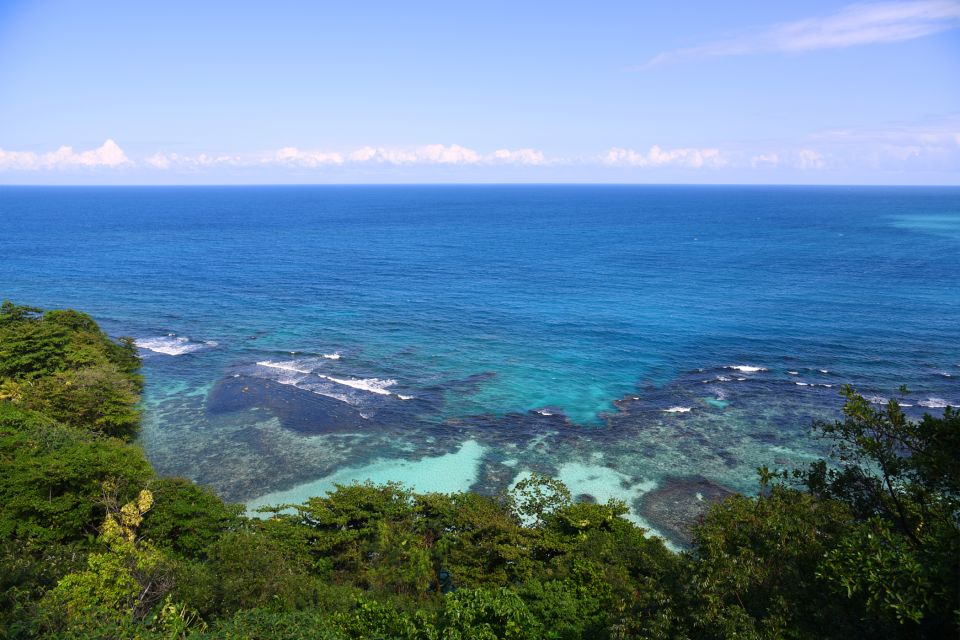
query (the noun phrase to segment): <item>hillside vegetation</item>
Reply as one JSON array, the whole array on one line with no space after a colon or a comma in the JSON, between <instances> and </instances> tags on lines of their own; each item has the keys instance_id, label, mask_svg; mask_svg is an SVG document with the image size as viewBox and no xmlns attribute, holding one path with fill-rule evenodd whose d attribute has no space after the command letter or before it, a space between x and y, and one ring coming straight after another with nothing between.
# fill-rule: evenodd
<instances>
[{"instance_id":1,"label":"hillside vegetation","mask_svg":"<svg viewBox=\"0 0 960 640\"><path fill-rule=\"evenodd\" d=\"M960 622L960 417L953 409L912 423L895 401L877 408L849 389L842 420L814 428L834 444L835 458L798 471L760 470L757 496L734 496L714 506L695 531L692 549L678 555L625 519L626 505L573 503L563 484L536 475L505 496L417 494L399 485L351 485L262 519L245 517L243 509L182 478L158 478L135 441L139 422L139 360L131 340L110 340L89 316L75 311L42 311L6 303L0 309L0 638L290 638L340 639L809 638L957 638Z\"/></svg>"}]
</instances>

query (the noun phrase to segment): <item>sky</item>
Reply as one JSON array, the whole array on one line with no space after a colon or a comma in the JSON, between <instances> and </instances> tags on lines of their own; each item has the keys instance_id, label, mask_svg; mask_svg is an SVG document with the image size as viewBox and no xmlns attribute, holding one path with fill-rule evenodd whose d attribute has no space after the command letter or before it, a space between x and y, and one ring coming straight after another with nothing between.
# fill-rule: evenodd
<instances>
[{"instance_id":1,"label":"sky","mask_svg":"<svg viewBox=\"0 0 960 640\"><path fill-rule=\"evenodd\" d=\"M574 183L823 184L960 184L960 0L897 0L878 2L671 1L512 2L289 2L0 0L0 184Z\"/></svg>"}]
</instances>

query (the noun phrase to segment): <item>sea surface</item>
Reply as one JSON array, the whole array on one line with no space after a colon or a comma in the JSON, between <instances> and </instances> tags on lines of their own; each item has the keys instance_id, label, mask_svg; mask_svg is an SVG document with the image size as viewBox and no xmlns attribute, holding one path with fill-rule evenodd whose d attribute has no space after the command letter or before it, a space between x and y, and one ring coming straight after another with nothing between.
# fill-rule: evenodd
<instances>
[{"instance_id":1,"label":"sea surface","mask_svg":"<svg viewBox=\"0 0 960 640\"><path fill-rule=\"evenodd\" d=\"M110 335L135 337L142 353L146 382L142 444L159 473L183 475L251 506L299 500L352 480L403 481L421 490L500 492L532 470L560 476L582 500L626 500L634 520L672 537L664 505L756 488L756 466L802 467L825 452L809 429L815 419L838 419L844 382L881 403L905 383L912 392L903 400L914 415L960 403L960 188L585 186L325 186L321 187L0 188L0 297L47 308L74 307L91 313Z\"/></svg>"}]
</instances>

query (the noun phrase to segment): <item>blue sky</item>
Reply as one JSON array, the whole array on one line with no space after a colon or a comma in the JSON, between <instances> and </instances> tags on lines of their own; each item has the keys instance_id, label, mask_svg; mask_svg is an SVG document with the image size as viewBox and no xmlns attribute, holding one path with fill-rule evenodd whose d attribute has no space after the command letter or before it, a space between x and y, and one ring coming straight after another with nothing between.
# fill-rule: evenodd
<instances>
[{"instance_id":1,"label":"blue sky","mask_svg":"<svg viewBox=\"0 0 960 640\"><path fill-rule=\"evenodd\" d=\"M0 1L0 184L99 184L511 182L960 184L960 0L920 0L877 2L518 2L204 2Z\"/></svg>"}]
</instances>

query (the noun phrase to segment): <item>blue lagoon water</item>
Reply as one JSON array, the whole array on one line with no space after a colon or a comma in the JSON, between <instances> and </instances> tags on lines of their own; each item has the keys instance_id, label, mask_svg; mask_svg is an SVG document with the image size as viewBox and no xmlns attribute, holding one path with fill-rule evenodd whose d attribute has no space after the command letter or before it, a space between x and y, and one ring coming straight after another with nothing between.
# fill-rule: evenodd
<instances>
[{"instance_id":1,"label":"blue lagoon water","mask_svg":"<svg viewBox=\"0 0 960 640\"><path fill-rule=\"evenodd\" d=\"M298 498L353 479L402 480L425 490L500 490L531 470L560 475L579 496L626 499L637 519L658 527L644 512L644 496L657 488L696 482L749 492L757 465L802 465L824 451L808 430L814 419L838 417L840 384L849 383L879 400L906 383L915 414L960 401L960 189L890 188L586 186L360 186L354 187L0 188L0 297L49 308L73 307L89 311L111 335L134 335L143 350L146 386L142 443L158 472L188 476L232 499L257 504Z\"/></svg>"}]
</instances>

